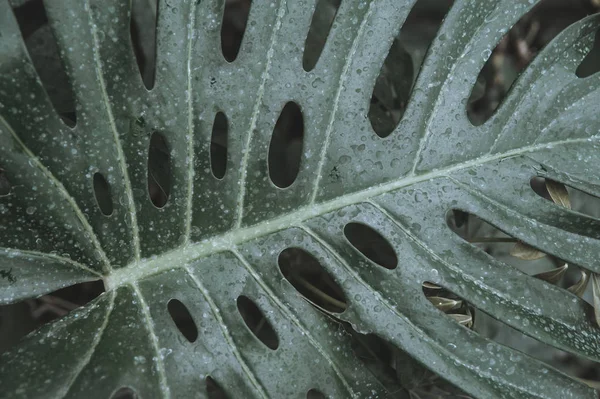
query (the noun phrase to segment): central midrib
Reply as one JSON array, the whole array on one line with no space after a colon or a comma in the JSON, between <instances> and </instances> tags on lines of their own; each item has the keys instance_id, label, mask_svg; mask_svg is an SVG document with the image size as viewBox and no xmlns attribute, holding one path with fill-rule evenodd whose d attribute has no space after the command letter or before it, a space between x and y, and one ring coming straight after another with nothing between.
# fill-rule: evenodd
<instances>
[{"instance_id":1,"label":"central midrib","mask_svg":"<svg viewBox=\"0 0 600 399\"><path fill-rule=\"evenodd\" d=\"M445 177L455 172L498 160L517 156L545 149L550 149L556 146L578 143L591 142L595 138L580 138L528 146L502 153L484 156L443 169L431 171L420 175L410 175L406 177L341 196L329 201L304 206L293 212L250 226L232 230L223 234L209 238L200 242L183 245L163 254L132 263L122 268L113 270L105 279L106 290L110 290L167 270L184 267L195 260L212 254L229 250L244 242L288 228L299 225L308 219L322 215L350 205L356 204L377 196L386 193L424 181Z\"/></svg>"}]
</instances>

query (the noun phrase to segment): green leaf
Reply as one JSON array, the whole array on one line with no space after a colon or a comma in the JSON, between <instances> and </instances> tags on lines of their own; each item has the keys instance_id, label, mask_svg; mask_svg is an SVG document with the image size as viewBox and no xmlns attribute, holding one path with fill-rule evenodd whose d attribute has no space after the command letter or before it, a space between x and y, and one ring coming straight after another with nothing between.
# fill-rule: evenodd
<instances>
[{"instance_id":1,"label":"green leaf","mask_svg":"<svg viewBox=\"0 0 600 399\"><path fill-rule=\"evenodd\" d=\"M600 74L581 79L574 74L600 26L600 16L593 16L572 25L547 46L523 74L491 120L476 128L467 119L465 105L488 54L502 36L534 4L519 0L456 0L428 53L399 124L387 138L377 137L367 116L372 93L387 54L414 1L381 0L343 1L314 71L302 70L302 53L316 1L254 1L240 52L234 63L227 63L219 50L223 0L159 1L155 87L149 91L144 88L130 43L130 2L117 0L69 0L45 2L49 23L60 47L77 105L77 125L70 129L55 112L34 69L7 0L0 0L0 167L11 187L8 194L0 194L0 304L12 303L80 282L102 279L108 291L87 306L31 334L0 357L0 384L6 397L108 397L121 387L130 387L141 397L204 397L206 377L210 377L231 397L301 397L314 388L330 397L395 397L352 352L351 339L326 313L305 301L279 271L279 253L290 247L310 253L348 298L344 311L335 316L363 334L372 333L394 345L437 374L478 398L596 398L594 390L515 350L490 341L438 311L423 294L422 282L445 288L481 311L542 342L595 361L600 360L600 331L590 316L590 305L569 292L502 263L454 234L445 223L451 209L475 214L521 242L599 274L600 222L541 198L530 187L531 178L538 175L599 197L600 129ZM290 100L301 106L305 129L298 175L291 187L280 189L269 180L269 143L280 112ZM369 225L391 245L399 261L395 270L381 267L351 245L343 231L348 222ZM279 346L275 351L263 344L246 325L235 302L241 294L254 302L277 335ZM167 198L164 207L157 208L148 194L150 141L156 131L167 143L168 167L154 178ZM212 174L209 154L213 119L221 111L229 121L226 175L218 180ZM192 343L178 329L166 306L174 298L187 308L199 333ZM113 211L108 217L99 209L93 182L99 172L109 185Z\"/></svg>"}]
</instances>

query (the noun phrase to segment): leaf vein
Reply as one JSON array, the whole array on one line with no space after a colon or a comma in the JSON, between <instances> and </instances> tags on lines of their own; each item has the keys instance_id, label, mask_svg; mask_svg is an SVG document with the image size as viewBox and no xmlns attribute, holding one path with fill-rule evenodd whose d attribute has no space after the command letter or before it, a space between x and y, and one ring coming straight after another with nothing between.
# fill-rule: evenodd
<instances>
[{"instance_id":1,"label":"leaf vein","mask_svg":"<svg viewBox=\"0 0 600 399\"><path fill-rule=\"evenodd\" d=\"M244 360L242 356L227 329L224 321L218 309L218 307L209 293L204 286L194 274L187 265L184 268L187 273L201 292L211 309L212 314L216 319L227 344L230 348L232 353L240 365L244 373L262 398L269 398L258 380Z\"/></svg>"},{"instance_id":2,"label":"leaf vein","mask_svg":"<svg viewBox=\"0 0 600 399\"><path fill-rule=\"evenodd\" d=\"M75 382L77 378L90 361L96 349L102 338L108 324L111 315L114 308L114 303L116 295L116 292L110 292L109 306L102 324L99 330L94 337L92 344L90 348L86 353L82 360L79 364L76 371L73 375L69 382L63 389L64 393L57 396L61 398L65 398ZM90 310L92 309L90 306Z\"/></svg>"},{"instance_id":3,"label":"leaf vein","mask_svg":"<svg viewBox=\"0 0 600 399\"><path fill-rule=\"evenodd\" d=\"M159 346L158 338L155 332L154 322L151 317L148 306L137 284L133 282L131 285L140 302L140 307L145 321L145 325L152 345L156 355L156 359L155 363L157 368L158 380L163 398L167 398L167 399L171 397L170 390L167 381L163 358Z\"/></svg>"},{"instance_id":4,"label":"leaf vein","mask_svg":"<svg viewBox=\"0 0 600 399\"><path fill-rule=\"evenodd\" d=\"M356 397L356 395L349 384L346 380L337 364L333 361L310 332L293 314L277 297L274 293L254 270L246 259L236 248L231 250L250 274L261 287L262 289L266 291L269 297L286 316L290 320L299 328L318 352L331 366L335 373L341 381L351 397Z\"/></svg>"}]
</instances>

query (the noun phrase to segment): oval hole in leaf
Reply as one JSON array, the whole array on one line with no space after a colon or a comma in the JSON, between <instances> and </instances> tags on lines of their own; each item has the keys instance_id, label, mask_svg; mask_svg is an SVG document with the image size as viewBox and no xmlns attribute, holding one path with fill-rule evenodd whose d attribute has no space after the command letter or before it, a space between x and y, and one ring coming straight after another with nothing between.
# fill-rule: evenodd
<instances>
[{"instance_id":1,"label":"oval hole in leaf","mask_svg":"<svg viewBox=\"0 0 600 399\"><path fill-rule=\"evenodd\" d=\"M315 9L305 43L303 57L303 67L306 72L310 72L314 68L318 61L328 38L333 23L341 3L341 0L318 0Z\"/></svg>"},{"instance_id":2,"label":"oval hole in leaf","mask_svg":"<svg viewBox=\"0 0 600 399\"><path fill-rule=\"evenodd\" d=\"M252 333L264 344L269 348L273 350L277 349L279 345L278 337L271 324L257 305L249 298L242 295L237 298L237 308L245 323Z\"/></svg>"},{"instance_id":3,"label":"oval hole in leaf","mask_svg":"<svg viewBox=\"0 0 600 399\"><path fill-rule=\"evenodd\" d=\"M171 182L170 150L165 139L161 134L154 132L151 137L148 156L148 190L151 201L157 208L161 208L165 206L168 200L170 192Z\"/></svg>"},{"instance_id":4,"label":"oval hole in leaf","mask_svg":"<svg viewBox=\"0 0 600 399\"><path fill-rule=\"evenodd\" d=\"M571 24L587 16L586 12L584 7L566 7L562 3L551 0L541 0L510 29L498 43L494 49L485 50L481 57L489 57L478 75L477 82L473 88L467 103L467 115L471 123L476 126L481 125L490 119L505 99L519 76L533 61L545 46L549 42ZM553 18L548 16L557 15Z\"/></svg>"},{"instance_id":5,"label":"oval hole in leaf","mask_svg":"<svg viewBox=\"0 0 600 399\"><path fill-rule=\"evenodd\" d=\"M0 196L5 196L10 194L11 189L11 185L5 172L1 167L0 169Z\"/></svg>"},{"instance_id":6,"label":"oval hole in leaf","mask_svg":"<svg viewBox=\"0 0 600 399\"><path fill-rule=\"evenodd\" d=\"M600 71L600 29L596 33L594 45L582 62L578 67L576 71L576 75L580 78L585 78L597 73Z\"/></svg>"},{"instance_id":7,"label":"oval hole in leaf","mask_svg":"<svg viewBox=\"0 0 600 399\"><path fill-rule=\"evenodd\" d=\"M115 391L111 397L111 399L136 399L137 395L131 388L127 387L123 387Z\"/></svg>"},{"instance_id":8,"label":"oval hole in leaf","mask_svg":"<svg viewBox=\"0 0 600 399\"><path fill-rule=\"evenodd\" d=\"M428 0L418 0L411 10L398 35L393 42L375 83L371 98L368 115L372 128L379 137L385 138L394 131L403 117L412 89L416 74L424 61L426 52L436 35L443 20L453 1L442 1L436 2L436 7L431 7Z\"/></svg>"},{"instance_id":9,"label":"oval hole in leaf","mask_svg":"<svg viewBox=\"0 0 600 399\"><path fill-rule=\"evenodd\" d=\"M268 161L269 176L274 184L280 188L285 188L290 186L295 180L299 172L303 147L304 121L300 107L295 102L288 102L283 109L274 128L269 148Z\"/></svg>"},{"instance_id":10,"label":"oval hole in leaf","mask_svg":"<svg viewBox=\"0 0 600 399\"><path fill-rule=\"evenodd\" d=\"M347 302L343 291L341 288L323 267L315 257L304 250L299 248L288 248L281 252L278 258L278 263L282 274L302 296L314 304L330 312L339 313L343 312L347 307Z\"/></svg>"},{"instance_id":11,"label":"oval hole in leaf","mask_svg":"<svg viewBox=\"0 0 600 399\"><path fill-rule=\"evenodd\" d=\"M132 5L130 21L130 33L133 49L142 80L147 90L151 90L154 86L156 61L156 33L158 4L159 0L133 0Z\"/></svg>"},{"instance_id":12,"label":"oval hole in leaf","mask_svg":"<svg viewBox=\"0 0 600 399\"><path fill-rule=\"evenodd\" d=\"M327 399L327 398L323 393L318 390L313 388L314 389L311 389L307 392L306 399Z\"/></svg>"},{"instance_id":13,"label":"oval hole in leaf","mask_svg":"<svg viewBox=\"0 0 600 399\"><path fill-rule=\"evenodd\" d=\"M228 140L228 121L226 115L222 112L218 112L215 117L212 130L210 153L211 169L214 176L218 179L222 179L226 173Z\"/></svg>"},{"instance_id":14,"label":"oval hole in leaf","mask_svg":"<svg viewBox=\"0 0 600 399\"><path fill-rule=\"evenodd\" d=\"M207 376L205 380L206 386L207 397L210 399L227 399L227 395L221 386L211 377Z\"/></svg>"},{"instance_id":15,"label":"oval hole in leaf","mask_svg":"<svg viewBox=\"0 0 600 399\"><path fill-rule=\"evenodd\" d=\"M225 6L221 28L221 47L224 58L229 62L233 62L237 57L239 53L246 28L251 6L251 1L223 1Z\"/></svg>"},{"instance_id":16,"label":"oval hole in leaf","mask_svg":"<svg viewBox=\"0 0 600 399\"><path fill-rule=\"evenodd\" d=\"M344 227L344 234L353 247L354 247L367 258L373 262L387 269L391 270L396 268L398 263L397 255L392 247L386 239L378 232L369 226L361 223L351 222Z\"/></svg>"},{"instance_id":17,"label":"oval hole in leaf","mask_svg":"<svg viewBox=\"0 0 600 399\"><path fill-rule=\"evenodd\" d=\"M170 315L176 326L185 338L190 342L195 342L198 336L198 332L196 324L193 319L189 311L185 305L180 301L176 299L171 299L168 303L168 310Z\"/></svg>"},{"instance_id":18,"label":"oval hole in leaf","mask_svg":"<svg viewBox=\"0 0 600 399\"><path fill-rule=\"evenodd\" d=\"M108 216L112 215L113 211L113 204L110 186L105 178L101 173L98 172L93 175L93 185L95 197L99 208L103 215Z\"/></svg>"},{"instance_id":19,"label":"oval hole in leaf","mask_svg":"<svg viewBox=\"0 0 600 399\"><path fill-rule=\"evenodd\" d=\"M43 1L29 1L27 2L17 2L23 5L14 8L14 13L19 25L29 56L52 105L65 124L71 127L75 127L77 119L74 92L64 62L60 55L59 47L48 21L46 10Z\"/></svg>"}]
</instances>

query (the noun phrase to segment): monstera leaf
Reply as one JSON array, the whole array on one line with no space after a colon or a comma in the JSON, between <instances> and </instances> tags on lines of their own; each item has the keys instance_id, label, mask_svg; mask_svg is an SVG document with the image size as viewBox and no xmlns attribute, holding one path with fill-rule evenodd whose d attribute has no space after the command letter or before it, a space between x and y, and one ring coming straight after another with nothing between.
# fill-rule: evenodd
<instances>
[{"instance_id":1,"label":"monstera leaf","mask_svg":"<svg viewBox=\"0 0 600 399\"><path fill-rule=\"evenodd\" d=\"M85 307L35 332L0 357L0 384L3 397L108 397L125 386L141 397L205 397L207 379L232 397L305 397L310 390L331 397L396 397L399 393L387 390L353 352L343 322L360 334L373 334L401 349L433 372L478 398L594 398L594 390L519 352L490 341L470 329L468 318L446 316L424 296L422 285L445 288L475 308L542 342L595 361L600 360L600 331L591 306L568 291L506 265L458 237L447 225L447 214L454 210L474 214L531 247L599 274L600 222L540 197L531 189L530 180L538 176L599 196L600 133L600 74L579 78L575 72L592 45L600 20L594 15L568 28L540 53L490 120L476 127L467 119L466 102L489 54L509 28L536 3L523 0L456 0L429 50L400 123L387 137L376 136L367 114L376 81L394 39L414 4L413 0L342 1L322 53L310 73L302 69L303 50L316 1L254 0L239 55L229 63L219 51L223 0L159 1L155 82L151 91L143 85L130 40L130 2L119 0L63 0L44 3L73 88L77 107L77 126L68 127L53 108L32 65L7 0L0 5L0 167L9 187L0 196L0 303L12 303L81 282L103 279L107 291ZM277 172L270 159L280 157L271 147L287 130L275 125L284 109L302 113L303 132L297 177L278 186L271 180ZM216 114L225 119L227 157L224 176L217 180L211 169L211 137ZM307 264L320 269L341 294L307 302L318 289L301 278ZM174 303L192 318L195 328L183 335L168 311ZM258 339L243 309L259 311L271 339ZM368 249L370 236L379 237L395 262L381 262ZM285 263L290 250L301 254L292 265ZM438 298L437 305L446 308L456 305Z\"/></svg>"}]
</instances>

